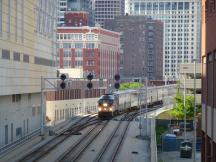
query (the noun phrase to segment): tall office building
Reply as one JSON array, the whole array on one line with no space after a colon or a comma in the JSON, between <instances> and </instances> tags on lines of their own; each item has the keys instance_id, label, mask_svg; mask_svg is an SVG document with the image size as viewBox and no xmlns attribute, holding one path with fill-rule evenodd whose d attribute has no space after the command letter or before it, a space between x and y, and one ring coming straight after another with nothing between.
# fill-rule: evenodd
<instances>
[{"instance_id":1,"label":"tall office building","mask_svg":"<svg viewBox=\"0 0 216 162\"><path fill-rule=\"evenodd\" d=\"M167 77L176 77L176 73L178 73L178 68L177 63L191 63L194 58L200 58L200 20L201 14L200 12L201 8L199 0L180 0L176 1L172 0L126 0L125 5L125 12L131 15L144 15L150 17L154 19L164 21L164 35L163 64L164 68L163 75Z\"/></svg>"},{"instance_id":2,"label":"tall office building","mask_svg":"<svg viewBox=\"0 0 216 162\"><path fill-rule=\"evenodd\" d=\"M67 1L69 0L59 0L58 3L58 18L57 25L60 26L64 25L64 20L65 22L64 15L66 10L67 12Z\"/></svg>"},{"instance_id":3,"label":"tall office building","mask_svg":"<svg viewBox=\"0 0 216 162\"><path fill-rule=\"evenodd\" d=\"M59 0L58 17L58 26L64 26L65 24L65 12L68 11L75 11L76 13L77 14L80 10L82 15L83 11L88 12L89 16L89 26L94 26L95 24L95 17L94 10L92 8L92 1L90 0Z\"/></svg>"},{"instance_id":4,"label":"tall office building","mask_svg":"<svg viewBox=\"0 0 216 162\"><path fill-rule=\"evenodd\" d=\"M92 2L93 10L95 10L95 17L96 23L100 24L103 28L104 26L104 20L109 19L113 19L117 16L124 15L125 4L125 0L91 0Z\"/></svg>"},{"instance_id":5,"label":"tall office building","mask_svg":"<svg viewBox=\"0 0 216 162\"><path fill-rule=\"evenodd\" d=\"M202 0L202 44L201 48L202 58L202 134L202 145L201 158L201 162L216 162L216 11L215 13L216 6L216 2L208 0Z\"/></svg>"},{"instance_id":6,"label":"tall office building","mask_svg":"<svg viewBox=\"0 0 216 162\"><path fill-rule=\"evenodd\" d=\"M114 19L105 21L105 28L121 33L121 37L120 41L121 45L121 57L120 72L123 77L148 77L149 80L162 80L163 76L162 74L163 72L163 23L157 20L153 20L143 16L119 16Z\"/></svg>"},{"instance_id":7,"label":"tall office building","mask_svg":"<svg viewBox=\"0 0 216 162\"><path fill-rule=\"evenodd\" d=\"M40 104L41 94L41 77L56 77L56 70L55 66L56 54L56 22L57 0L44 1L38 0L18 1L12 0L5 1L0 1L0 79L1 77L0 86L0 150L2 151L5 146L14 142L23 137L32 133L40 130L41 120L41 108Z\"/></svg>"}]
</instances>

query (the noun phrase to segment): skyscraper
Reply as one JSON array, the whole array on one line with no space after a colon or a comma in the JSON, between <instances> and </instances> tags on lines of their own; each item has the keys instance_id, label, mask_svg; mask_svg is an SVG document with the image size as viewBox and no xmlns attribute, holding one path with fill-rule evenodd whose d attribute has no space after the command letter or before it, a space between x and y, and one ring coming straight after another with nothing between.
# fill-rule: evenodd
<instances>
[{"instance_id":1,"label":"skyscraper","mask_svg":"<svg viewBox=\"0 0 216 162\"><path fill-rule=\"evenodd\" d=\"M55 66L56 56L56 22L57 0L47 1L36 0L20 1L14 1L0 1L0 75L1 79L0 86L0 124L0 148L12 143L23 137L39 130L41 125L42 112L40 104L41 104L41 77L56 77L56 70Z\"/></svg>"},{"instance_id":2,"label":"skyscraper","mask_svg":"<svg viewBox=\"0 0 216 162\"><path fill-rule=\"evenodd\" d=\"M150 17L154 19L164 21L164 36L163 59L163 64L164 68L163 75L167 77L175 77L178 70L177 63L191 63L194 58L200 57L200 0L181 0L176 1L170 0L126 0L125 5L125 12L131 15L144 15Z\"/></svg>"},{"instance_id":3,"label":"skyscraper","mask_svg":"<svg viewBox=\"0 0 216 162\"><path fill-rule=\"evenodd\" d=\"M125 4L124 0L91 0L92 2L92 7L95 11L95 17L96 23L100 24L103 28L104 24L104 20L109 19L114 19L116 15L117 16L124 15Z\"/></svg>"},{"instance_id":4,"label":"skyscraper","mask_svg":"<svg viewBox=\"0 0 216 162\"><path fill-rule=\"evenodd\" d=\"M58 14L57 12L58 16L57 26L58 24L58 26L62 26L64 23L64 15L66 10L67 12L67 0L59 0L58 3L59 3L58 6Z\"/></svg>"},{"instance_id":5,"label":"skyscraper","mask_svg":"<svg viewBox=\"0 0 216 162\"><path fill-rule=\"evenodd\" d=\"M163 24L161 21L155 20L142 16L118 16L112 20L105 20L105 28L121 33L121 57L120 72L123 77L148 77L149 80L162 80L163 64Z\"/></svg>"}]
</instances>

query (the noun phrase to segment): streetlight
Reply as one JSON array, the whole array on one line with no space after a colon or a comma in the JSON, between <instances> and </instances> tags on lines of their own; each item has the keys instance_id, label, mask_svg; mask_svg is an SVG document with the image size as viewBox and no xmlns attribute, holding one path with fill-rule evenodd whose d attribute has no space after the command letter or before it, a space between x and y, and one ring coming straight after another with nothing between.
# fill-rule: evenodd
<instances>
[{"instance_id":1,"label":"streetlight","mask_svg":"<svg viewBox=\"0 0 216 162\"><path fill-rule=\"evenodd\" d=\"M194 146L193 153L193 161L196 162L196 63L197 59L193 59L192 61L194 62L194 137L193 148Z\"/></svg>"}]
</instances>

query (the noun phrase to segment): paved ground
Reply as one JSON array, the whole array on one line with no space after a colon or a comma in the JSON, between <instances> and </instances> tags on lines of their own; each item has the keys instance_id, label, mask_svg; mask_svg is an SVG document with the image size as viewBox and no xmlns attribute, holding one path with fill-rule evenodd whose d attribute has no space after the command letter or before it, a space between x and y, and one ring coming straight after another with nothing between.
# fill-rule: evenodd
<instances>
[{"instance_id":1,"label":"paved ground","mask_svg":"<svg viewBox=\"0 0 216 162\"><path fill-rule=\"evenodd\" d=\"M193 162L193 159L181 158L180 157L180 153L177 151L174 151L170 152L159 152L158 155L158 162ZM200 155L201 156L200 152L197 152L196 157L196 162L200 162L201 160L199 159L201 159Z\"/></svg>"}]
</instances>

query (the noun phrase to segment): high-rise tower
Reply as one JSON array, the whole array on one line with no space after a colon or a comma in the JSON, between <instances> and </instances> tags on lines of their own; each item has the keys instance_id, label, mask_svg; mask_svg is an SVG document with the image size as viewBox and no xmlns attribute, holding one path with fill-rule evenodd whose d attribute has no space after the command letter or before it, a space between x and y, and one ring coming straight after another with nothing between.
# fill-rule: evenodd
<instances>
[{"instance_id":1,"label":"high-rise tower","mask_svg":"<svg viewBox=\"0 0 216 162\"><path fill-rule=\"evenodd\" d=\"M163 59L163 75L167 77L171 77L175 78L178 72L178 68L177 63L191 63L194 58L200 57L200 15L201 9L199 0L175 0L177 1L171 0L126 0L125 5L125 13L128 13L130 15L144 15L148 17L152 17L153 19L160 20L164 22L164 36Z\"/></svg>"}]
</instances>

